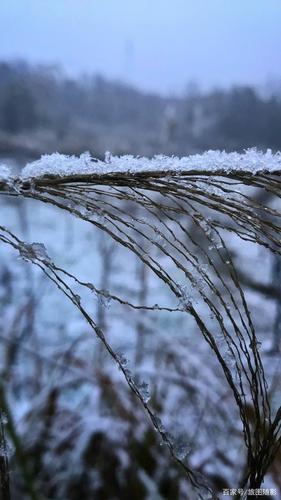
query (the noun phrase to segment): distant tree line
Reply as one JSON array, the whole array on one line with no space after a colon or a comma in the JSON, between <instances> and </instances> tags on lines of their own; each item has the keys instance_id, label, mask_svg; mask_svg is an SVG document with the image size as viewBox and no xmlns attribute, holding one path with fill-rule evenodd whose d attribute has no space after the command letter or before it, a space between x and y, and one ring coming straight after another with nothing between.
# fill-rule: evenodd
<instances>
[{"instance_id":1,"label":"distant tree line","mask_svg":"<svg viewBox=\"0 0 281 500\"><path fill-rule=\"evenodd\" d=\"M99 157L108 148L114 153L153 154L157 153L186 154L211 148L215 149L238 150L254 146L264 148L281 149L281 91L263 98L256 89L248 87L236 87L229 90L218 90L203 94L195 88L181 97L166 97L142 92L122 83L109 81L99 76L86 76L76 80L65 77L57 70L45 67L34 67L22 62L1 62L0 67L0 142L4 140L1 135L16 137L22 134L27 134L35 149L44 152L54 149L65 152L77 152L88 149Z\"/></svg>"}]
</instances>

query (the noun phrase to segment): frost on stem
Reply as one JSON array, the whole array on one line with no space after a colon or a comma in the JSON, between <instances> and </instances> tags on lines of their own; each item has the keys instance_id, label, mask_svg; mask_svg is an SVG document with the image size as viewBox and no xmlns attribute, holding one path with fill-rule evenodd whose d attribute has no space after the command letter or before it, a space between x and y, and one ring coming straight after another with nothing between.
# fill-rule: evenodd
<instances>
[{"instance_id":1,"label":"frost on stem","mask_svg":"<svg viewBox=\"0 0 281 500\"><path fill-rule=\"evenodd\" d=\"M192 289L190 285L183 284L178 286L181 296L180 294L179 303L179 308L184 311L189 309L192 307L194 298L192 291Z\"/></svg>"},{"instance_id":2,"label":"frost on stem","mask_svg":"<svg viewBox=\"0 0 281 500\"><path fill-rule=\"evenodd\" d=\"M139 392L142 398L145 403L148 403L150 399L150 396L149 385L145 382L144 381L136 384Z\"/></svg>"},{"instance_id":3,"label":"frost on stem","mask_svg":"<svg viewBox=\"0 0 281 500\"><path fill-rule=\"evenodd\" d=\"M188 311L194 306L199 303L200 299L200 292L204 292L205 286L206 285L204 279L199 272L195 272L193 278L194 282L191 282L187 284L178 285L178 289L180 293L178 308L183 311ZM204 271L204 266L202 266L202 271Z\"/></svg>"},{"instance_id":4,"label":"frost on stem","mask_svg":"<svg viewBox=\"0 0 281 500\"><path fill-rule=\"evenodd\" d=\"M11 191L12 192L19 194L32 194L34 191L35 187L35 183L33 179L23 179L19 177L9 176L6 179L6 184ZM1 174L0 176L0 182L1 180Z\"/></svg>"},{"instance_id":5,"label":"frost on stem","mask_svg":"<svg viewBox=\"0 0 281 500\"><path fill-rule=\"evenodd\" d=\"M184 441L178 440L174 442L174 449L176 457L180 460L185 460L188 455L189 455L191 451L191 447L186 443Z\"/></svg>"},{"instance_id":6,"label":"frost on stem","mask_svg":"<svg viewBox=\"0 0 281 500\"><path fill-rule=\"evenodd\" d=\"M103 307L107 309L110 307L111 302L112 298L108 290L101 290L97 291L96 289L96 293L99 304Z\"/></svg>"},{"instance_id":7,"label":"frost on stem","mask_svg":"<svg viewBox=\"0 0 281 500\"><path fill-rule=\"evenodd\" d=\"M49 257L46 249L43 243L30 243L32 244L25 243L21 243L18 249L21 257L25 260L30 261L37 260L41 261L45 263L51 263L51 259Z\"/></svg>"},{"instance_id":8,"label":"frost on stem","mask_svg":"<svg viewBox=\"0 0 281 500\"><path fill-rule=\"evenodd\" d=\"M128 360L122 352L117 352L116 355L116 359L118 362L120 366L124 371L127 377L131 382L135 388L139 393L142 399L145 403L149 402L151 396L150 395L149 386L147 382L143 381L139 381L138 378L133 379L133 375L130 369L128 368L129 362Z\"/></svg>"},{"instance_id":9,"label":"frost on stem","mask_svg":"<svg viewBox=\"0 0 281 500\"><path fill-rule=\"evenodd\" d=\"M183 434L175 435L177 434L171 433L166 433L167 437L168 436L169 440L173 447L174 453L175 455L179 460L184 462L187 457L191 452L192 448L189 444L189 439L187 435Z\"/></svg>"},{"instance_id":10,"label":"frost on stem","mask_svg":"<svg viewBox=\"0 0 281 500\"><path fill-rule=\"evenodd\" d=\"M213 227L211 219L208 216L204 219L199 221L200 225L206 236L208 240L209 245L208 246L209 250L219 249L223 247L222 241L218 231Z\"/></svg>"},{"instance_id":11,"label":"frost on stem","mask_svg":"<svg viewBox=\"0 0 281 500\"><path fill-rule=\"evenodd\" d=\"M163 433L167 432L166 431L161 419L159 418L161 417L155 416L154 419L154 424L157 430ZM165 444L163 443L162 443L160 444Z\"/></svg>"},{"instance_id":12,"label":"frost on stem","mask_svg":"<svg viewBox=\"0 0 281 500\"><path fill-rule=\"evenodd\" d=\"M122 367L126 367L128 364L128 360L125 356L123 352L117 352L116 355L116 357L118 361Z\"/></svg>"}]
</instances>

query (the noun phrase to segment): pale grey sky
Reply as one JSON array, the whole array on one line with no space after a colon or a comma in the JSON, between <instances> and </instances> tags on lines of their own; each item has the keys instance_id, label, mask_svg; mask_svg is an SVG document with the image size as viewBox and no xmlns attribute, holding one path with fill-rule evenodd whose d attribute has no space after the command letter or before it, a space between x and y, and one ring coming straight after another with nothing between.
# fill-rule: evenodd
<instances>
[{"instance_id":1,"label":"pale grey sky","mask_svg":"<svg viewBox=\"0 0 281 500\"><path fill-rule=\"evenodd\" d=\"M109 78L122 79L144 89L166 93L183 91L188 81L197 81L202 88L246 83L260 85L269 80L281 80L281 0L0 0L0 59L22 58L34 63L59 63L68 74L77 75L86 72L98 72Z\"/></svg>"}]
</instances>

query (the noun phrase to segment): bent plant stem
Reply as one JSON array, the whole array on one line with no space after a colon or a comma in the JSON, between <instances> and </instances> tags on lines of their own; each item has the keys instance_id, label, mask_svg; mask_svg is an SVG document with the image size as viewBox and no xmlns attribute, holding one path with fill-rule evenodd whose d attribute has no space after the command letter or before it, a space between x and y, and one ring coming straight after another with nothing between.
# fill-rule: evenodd
<instances>
[{"instance_id":1,"label":"bent plant stem","mask_svg":"<svg viewBox=\"0 0 281 500\"><path fill-rule=\"evenodd\" d=\"M281 212L256 203L254 199L237 191L236 184L273 193L276 198L281 198L281 185L279 177L266 174L253 175L239 171L227 174L222 171L209 173L202 170L178 174L171 172L154 172L135 174L118 172L118 174L43 178L34 181L31 187L19 188L16 194L56 206L93 225L106 233L118 243L139 257L170 290L178 300L185 299L181 285L175 281L170 272L140 246L139 239L145 241L148 247L153 247L170 261L187 283L196 286L202 300L212 314L234 361L235 371L226 363L218 340L206 325L199 311L192 305L185 305L185 312L193 316L203 336L215 354L238 406L243 427L245 445L248 452L248 463L245 484L255 487L261 482L276 450L280 428L276 417L272 425L267 387L262 363L258 350L258 343L246 301L231 257L220 234L221 230L227 231L242 239L262 246L276 253L281 253L280 234ZM149 407L142 398L135 383L122 364L101 330L82 306L76 295L62 278L62 274L83 284L56 266L33 255L29 260L38 265L80 311L122 372L130 388L139 400L176 461L183 467L192 484L196 481L194 473L176 457L172 444ZM210 258L201 244L184 225L188 219L196 227L205 243L213 245L213 238L218 241L216 255L221 265L228 268L228 275L231 279L230 286L224 282L214 260ZM139 219L130 209L132 204L156 222L156 226L148 221ZM14 241L5 236L0 239L18 250L25 244L8 232ZM201 267L201 262L206 262L217 277L216 282ZM248 400L253 406L254 412L252 421L247 412ZM8 183L4 190L8 194L16 195ZM212 216L212 220L206 215L206 209ZM207 289L201 287L201 281ZM127 204L123 210L123 202Z\"/></svg>"},{"instance_id":2,"label":"bent plant stem","mask_svg":"<svg viewBox=\"0 0 281 500\"><path fill-rule=\"evenodd\" d=\"M84 308L81 303L80 297L76 295L68 284L58 275L57 268L53 262L48 259L38 258L33 254L27 255L31 248L5 228L0 226L1 230L6 232L7 236L3 237L0 232L0 238L3 242L11 245L15 249L21 253L25 249L24 256L25 260L28 260L41 269L46 275L68 299L72 302L74 306L78 308L80 312L103 345L118 367L123 374L130 389L138 399L163 442L167 447L174 461L183 469L193 488L197 490L198 494L198 498L203 499L203 495L201 494L200 490L206 491L216 500L217 498L211 487L206 484L206 479L202 478L187 465L177 454L174 448L173 441L170 435L164 428L160 419L156 416L151 408L144 399L139 389L137 384L129 371L123 364L119 356L114 350L106 338L102 330ZM36 500L37 497L32 497L32 500Z\"/></svg>"}]
</instances>

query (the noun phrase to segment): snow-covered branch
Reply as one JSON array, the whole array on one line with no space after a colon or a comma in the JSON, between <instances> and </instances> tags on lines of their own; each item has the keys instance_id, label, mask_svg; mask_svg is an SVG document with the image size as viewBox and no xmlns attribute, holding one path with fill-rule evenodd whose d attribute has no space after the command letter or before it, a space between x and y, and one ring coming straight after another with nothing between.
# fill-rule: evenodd
<instances>
[{"instance_id":1,"label":"snow-covered branch","mask_svg":"<svg viewBox=\"0 0 281 500\"><path fill-rule=\"evenodd\" d=\"M111 174L133 174L137 176L149 173L158 173L164 176L170 173L177 174L198 173L220 174L230 175L236 172L251 174L256 174L265 172L272 173L277 173L281 171L281 156L279 152L274 154L270 149L265 154L255 149L250 149L242 153L233 152L229 153L217 151L208 151L202 154L197 154L180 158L174 156L170 157L159 155L152 158L136 157L130 155L120 156L113 156L107 152L103 161L92 158L89 153L85 153L78 157L56 153L49 155L44 155L38 160L27 164L23 169L20 177L22 180L39 179L43 177L58 177L63 178L71 176L101 176ZM0 179L5 180L13 173L6 165L0 165Z\"/></svg>"}]
</instances>

